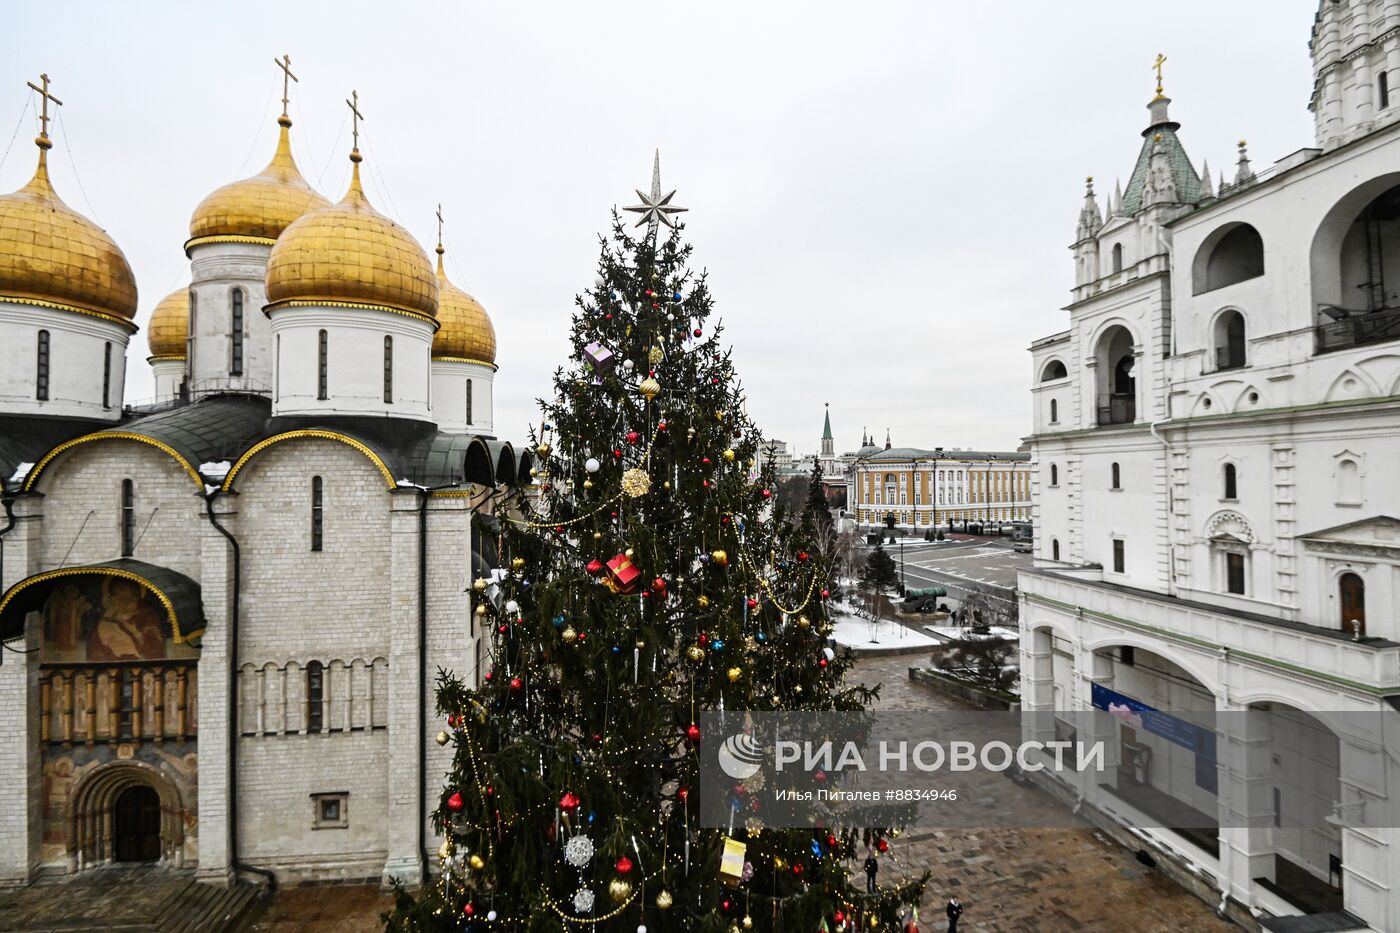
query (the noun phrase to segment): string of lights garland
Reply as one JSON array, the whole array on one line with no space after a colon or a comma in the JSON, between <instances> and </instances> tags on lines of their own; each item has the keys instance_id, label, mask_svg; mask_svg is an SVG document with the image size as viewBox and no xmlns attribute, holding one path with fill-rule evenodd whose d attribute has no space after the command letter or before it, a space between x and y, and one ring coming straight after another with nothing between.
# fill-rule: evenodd
<instances>
[{"instance_id":1,"label":"string of lights garland","mask_svg":"<svg viewBox=\"0 0 1400 933\"><path fill-rule=\"evenodd\" d=\"M759 586L767 593L770 600L779 611L788 615L795 615L804 610L811 602L816 589L818 576L815 567L808 584L807 590L802 602L795 607L791 608L784 607L774 594L770 583L759 571L755 562L751 557L743 543L739 542L737 548L741 563L747 566L754 576Z\"/></svg>"}]
</instances>

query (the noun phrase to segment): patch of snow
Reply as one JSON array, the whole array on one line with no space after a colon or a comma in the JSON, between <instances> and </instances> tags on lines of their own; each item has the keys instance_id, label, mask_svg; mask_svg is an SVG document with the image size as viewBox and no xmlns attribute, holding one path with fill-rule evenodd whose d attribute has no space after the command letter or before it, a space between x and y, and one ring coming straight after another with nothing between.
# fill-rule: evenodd
<instances>
[{"instance_id":1,"label":"patch of snow","mask_svg":"<svg viewBox=\"0 0 1400 933\"><path fill-rule=\"evenodd\" d=\"M10 479L10 483L23 483L34 466L33 462L22 462L17 465L15 472Z\"/></svg>"},{"instance_id":2,"label":"patch of snow","mask_svg":"<svg viewBox=\"0 0 1400 933\"><path fill-rule=\"evenodd\" d=\"M206 498L207 497L219 491L220 487L216 485L211 485L207 483L203 485Z\"/></svg>"},{"instance_id":3,"label":"patch of snow","mask_svg":"<svg viewBox=\"0 0 1400 933\"><path fill-rule=\"evenodd\" d=\"M225 479L230 470L232 465L228 460L213 462L206 462L199 465L199 472L205 477L217 481L221 481Z\"/></svg>"},{"instance_id":4,"label":"patch of snow","mask_svg":"<svg viewBox=\"0 0 1400 933\"><path fill-rule=\"evenodd\" d=\"M1019 630L998 626L990 626L988 633L976 633L970 627L953 625L923 625L923 629L936 637L939 641L949 641L963 638L974 639L980 638L1005 640L1019 640Z\"/></svg>"},{"instance_id":5,"label":"patch of snow","mask_svg":"<svg viewBox=\"0 0 1400 933\"><path fill-rule=\"evenodd\" d=\"M412 482L406 479L399 479L396 485L400 488L409 488L423 490L427 488Z\"/></svg>"},{"instance_id":6,"label":"patch of snow","mask_svg":"<svg viewBox=\"0 0 1400 933\"><path fill-rule=\"evenodd\" d=\"M897 623L885 620L873 622L845 613L833 614L832 639L840 645L856 648L867 648L877 645L884 647L931 647L937 644L936 640Z\"/></svg>"}]
</instances>

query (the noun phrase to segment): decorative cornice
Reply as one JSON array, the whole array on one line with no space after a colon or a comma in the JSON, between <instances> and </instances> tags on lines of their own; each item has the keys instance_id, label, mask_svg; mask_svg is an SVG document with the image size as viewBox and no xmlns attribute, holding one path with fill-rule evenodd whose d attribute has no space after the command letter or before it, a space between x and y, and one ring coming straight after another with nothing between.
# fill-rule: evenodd
<instances>
[{"instance_id":1,"label":"decorative cornice","mask_svg":"<svg viewBox=\"0 0 1400 933\"><path fill-rule=\"evenodd\" d=\"M1367 544L1315 539L1300 538L1306 550L1315 552L1345 556L1359 556L1390 560L1400 559L1400 547L1375 544Z\"/></svg>"},{"instance_id":2,"label":"decorative cornice","mask_svg":"<svg viewBox=\"0 0 1400 933\"><path fill-rule=\"evenodd\" d=\"M171 624L174 642L184 645L188 640L202 636L204 628L186 634L181 632L178 617L170 598L147 578L133 572L117 568L107 567L82 566L57 569L37 574L27 578L14 585L0 600L0 615L18 593L34 585L67 576L96 575L115 577L136 582L154 593L165 609Z\"/></svg>"},{"instance_id":3,"label":"decorative cornice","mask_svg":"<svg viewBox=\"0 0 1400 933\"><path fill-rule=\"evenodd\" d=\"M276 243L276 239L256 236L238 235L211 235L190 238L184 245L184 250L188 258L191 249L202 245L222 243L232 243L266 245L270 247Z\"/></svg>"},{"instance_id":4,"label":"decorative cornice","mask_svg":"<svg viewBox=\"0 0 1400 933\"><path fill-rule=\"evenodd\" d=\"M242 455L230 469L221 487L221 491L225 493L232 491L234 481L239 473L252 458L272 445L291 439L309 438L334 440L351 447L366 456L378 469L390 489L394 489L397 485L392 473L382 459L370 448L359 440L344 434L326 430L304 429L285 432L260 441Z\"/></svg>"},{"instance_id":5,"label":"decorative cornice","mask_svg":"<svg viewBox=\"0 0 1400 933\"><path fill-rule=\"evenodd\" d=\"M302 299L288 299L267 304L263 309L264 313L270 316L272 312L283 308L306 307L323 307L380 311L425 320L433 324L434 333L440 326L440 322L434 317L418 310L378 303L349 302L334 300Z\"/></svg>"},{"instance_id":6,"label":"decorative cornice","mask_svg":"<svg viewBox=\"0 0 1400 933\"><path fill-rule=\"evenodd\" d=\"M26 296L0 294L0 301L42 307L97 318L118 324L128 329L129 333L134 333L140 329L133 321L123 316L95 309L87 308Z\"/></svg>"},{"instance_id":7,"label":"decorative cornice","mask_svg":"<svg viewBox=\"0 0 1400 933\"><path fill-rule=\"evenodd\" d=\"M154 355L147 357L148 364L153 364L159 362L170 362L174 361L183 362L187 359L185 355L165 354L163 355Z\"/></svg>"},{"instance_id":8,"label":"decorative cornice","mask_svg":"<svg viewBox=\"0 0 1400 933\"><path fill-rule=\"evenodd\" d=\"M442 355L434 355L430 358L435 362L467 363L474 364L490 368L493 372L498 370L498 366L494 363L480 359Z\"/></svg>"},{"instance_id":9,"label":"decorative cornice","mask_svg":"<svg viewBox=\"0 0 1400 933\"><path fill-rule=\"evenodd\" d=\"M68 450L79 445L95 441L112 440L129 440L155 447L173 458L193 480L198 490L203 491L204 481L194 466L172 447L154 438L133 432L115 431L102 431L81 436L62 443L48 452L34 467L28 474L23 488L27 492L32 491L41 473L52 460Z\"/></svg>"}]
</instances>

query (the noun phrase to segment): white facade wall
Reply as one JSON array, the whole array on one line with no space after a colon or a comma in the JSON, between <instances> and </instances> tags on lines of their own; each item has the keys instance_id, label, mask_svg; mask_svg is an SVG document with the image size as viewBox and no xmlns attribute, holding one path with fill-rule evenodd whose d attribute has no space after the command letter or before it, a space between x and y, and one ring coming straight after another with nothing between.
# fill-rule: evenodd
<instances>
[{"instance_id":1,"label":"white facade wall","mask_svg":"<svg viewBox=\"0 0 1400 933\"><path fill-rule=\"evenodd\" d=\"M272 313L273 354L276 360L273 415L354 415L385 416L432 421L430 354L434 323L418 317L372 309L296 306L280 308ZM320 335L324 330L327 340L327 398L319 398L319 361ZM386 402L384 386L385 337L392 338L393 373L391 398Z\"/></svg>"},{"instance_id":2,"label":"white facade wall","mask_svg":"<svg viewBox=\"0 0 1400 933\"><path fill-rule=\"evenodd\" d=\"M6 336L0 343L0 411L10 414L89 419L113 422L121 418L129 327L95 316L0 300L0 332ZM39 331L49 334L49 380L47 400L37 398ZM104 400L104 371L106 396Z\"/></svg>"},{"instance_id":3,"label":"white facade wall","mask_svg":"<svg viewBox=\"0 0 1400 933\"><path fill-rule=\"evenodd\" d=\"M210 242L193 246L189 251L191 263L190 318L187 358L192 397L233 389L269 395L273 379L271 326L262 308L266 305L265 271L272 245L260 243ZM235 288L243 293L243 356L241 372L234 373L232 295Z\"/></svg>"},{"instance_id":4,"label":"white facade wall","mask_svg":"<svg viewBox=\"0 0 1400 933\"><path fill-rule=\"evenodd\" d=\"M494 430L493 403L493 388L495 368L484 364L434 358L431 362L432 394L432 417L441 431L455 433L475 433L491 436ZM467 408L469 394L471 402L470 413Z\"/></svg>"},{"instance_id":5,"label":"white facade wall","mask_svg":"<svg viewBox=\"0 0 1400 933\"><path fill-rule=\"evenodd\" d=\"M185 377L186 366L184 359L158 358L147 358L151 366L155 385L155 396L158 401L180 397L180 389Z\"/></svg>"}]
</instances>

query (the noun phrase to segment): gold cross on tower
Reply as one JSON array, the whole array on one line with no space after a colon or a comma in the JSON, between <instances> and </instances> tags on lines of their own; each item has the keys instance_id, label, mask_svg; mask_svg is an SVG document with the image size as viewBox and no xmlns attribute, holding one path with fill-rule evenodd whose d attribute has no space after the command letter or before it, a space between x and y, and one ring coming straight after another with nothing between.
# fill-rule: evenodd
<instances>
[{"instance_id":1,"label":"gold cross on tower","mask_svg":"<svg viewBox=\"0 0 1400 933\"><path fill-rule=\"evenodd\" d=\"M41 95L41 133L36 141L41 148L49 148L49 139L47 131L49 119L48 106L50 101L60 106L64 103L48 91L50 80L46 73L40 75L41 85L36 85L32 82L27 82L27 86Z\"/></svg>"},{"instance_id":2,"label":"gold cross on tower","mask_svg":"<svg viewBox=\"0 0 1400 933\"><path fill-rule=\"evenodd\" d=\"M1163 99L1162 67L1167 59L1167 57L1158 52L1153 66L1156 72L1157 83L1156 86L1156 95L1155 99Z\"/></svg>"},{"instance_id":3,"label":"gold cross on tower","mask_svg":"<svg viewBox=\"0 0 1400 933\"><path fill-rule=\"evenodd\" d=\"M298 78L290 69L290 56L285 53L281 60L274 59L274 64L278 66L284 73L284 87L282 100L283 106L283 111L282 116L288 117L289 90L289 82L299 82Z\"/></svg>"},{"instance_id":4,"label":"gold cross on tower","mask_svg":"<svg viewBox=\"0 0 1400 933\"><path fill-rule=\"evenodd\" d=\"M442 236L444 220L442 210L442 205L439 203L437 207L436 216L438 228L438 248L440 252L442 248Z\"/></svg>"},{"instance_id":5,"label":"gold cross on tower","mask_svg":"<svg viewBox=\"0 0 1400 933\"><path fill-rule=\"evenodd\" d=\"M358 109L358 98L357 91L352 90L352 98L346 100L347 106L352 110L352 120L353 148L355 152L358 152L358 121L365 119Z\"/></svg>"}]
</instances>

